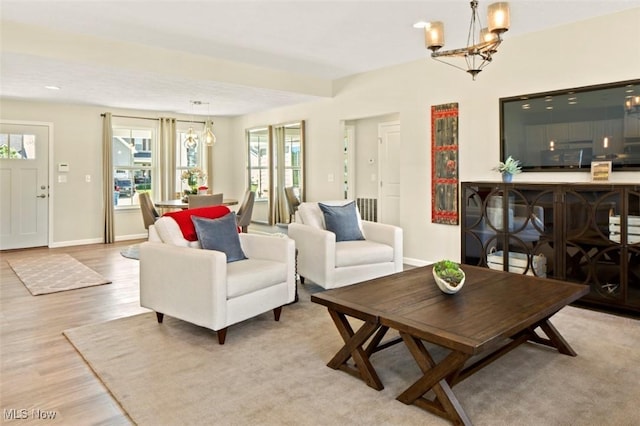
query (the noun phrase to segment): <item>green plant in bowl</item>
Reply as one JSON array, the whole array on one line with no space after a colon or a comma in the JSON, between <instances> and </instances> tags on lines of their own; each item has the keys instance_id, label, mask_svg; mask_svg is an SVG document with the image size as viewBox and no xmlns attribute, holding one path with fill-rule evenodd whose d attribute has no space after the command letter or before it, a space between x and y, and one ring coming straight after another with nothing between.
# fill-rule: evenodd
<instances>
[{"instance_id":1,"label":"green plant in bowl","mask_svg":"<svg viewBox=\"0 0 640 426\"><path fill-rule=\"evenodd\" d=\"M455 293L460 290L465 280L464 270L460 269L460 265L456 262L448 260L441 260L433 265L433 275L437 285L443 292L451 294Z\"/></svg>"}]
</instances>

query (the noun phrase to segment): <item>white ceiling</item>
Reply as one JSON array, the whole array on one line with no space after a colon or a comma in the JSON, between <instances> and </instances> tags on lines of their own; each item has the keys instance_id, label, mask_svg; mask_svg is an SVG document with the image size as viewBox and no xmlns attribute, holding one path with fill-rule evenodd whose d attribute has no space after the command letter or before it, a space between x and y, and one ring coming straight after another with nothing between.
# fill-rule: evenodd
<instances>
[{"instance_id":1,"label":"white ceiling","mask_svg":"<svg viewBox=\"0 0 640 426\"><path fill-rule=\"evenodd\" d=\"M11 24L22 31L3 34L0 70L0 93L3 97L89 104L123 108L232 116L303 102L330 94L331 80L392 65L427 58L429 53L424 47L422 32L411 25L418 20L440 20L445 22L447 48L463 47L466 43L470 14L469 0L403 1L399 0L357 1L202 0L198 1L144 0L112 1L0 0L0 13L3 26ZM640 6L640 0L569 1L557 0L511 0L511 29L504 36L506 44L511 37ZM166 52L169 58L187 58L183 63L161 66L141 65L140 52ZM115 42L118 47L118 62L129 54L131 66L108 62L112 52L103 47ZM485 19L486 6L493 1L480 1L481 19ZM97 46L93 56L81 53L86 46ZM210 105L191 108L189 100L199 100ZM64 46L51 47L59 33ZM45 85L61 86L59 91L44 90ZM270 75L269 79L260 82L261 75ZM231 76L221 77L225 68Z\"/></svg>"}]
</instances>

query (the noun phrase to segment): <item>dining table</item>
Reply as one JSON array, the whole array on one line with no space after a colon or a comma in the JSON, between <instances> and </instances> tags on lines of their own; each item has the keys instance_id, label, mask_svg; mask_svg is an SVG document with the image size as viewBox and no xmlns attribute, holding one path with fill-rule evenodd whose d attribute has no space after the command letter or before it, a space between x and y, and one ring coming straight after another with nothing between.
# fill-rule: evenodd
<instances>
[{"instance_id":1,"label":"dining table","mask_svg":"<svg viewBox=\"0 0 640 426\"><path fill-rule=\"evenodd\" d=\"M172 209L189 209L189 203L184 201L181 199L172 199L170 200L163 200L154 202L155 208ZM229 206L237 205L239 200L235 199L223 199L222 205Z\"/></svg>"}]
</instances>

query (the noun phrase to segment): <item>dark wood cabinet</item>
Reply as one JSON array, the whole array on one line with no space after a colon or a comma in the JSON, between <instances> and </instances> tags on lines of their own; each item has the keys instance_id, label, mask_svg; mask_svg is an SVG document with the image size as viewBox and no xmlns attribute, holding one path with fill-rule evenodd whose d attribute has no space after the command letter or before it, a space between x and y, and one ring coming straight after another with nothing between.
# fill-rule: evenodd
<instances>
[{"instance_id":1,"label":"dark wood cabinet","mask_svg":"<svg viewBox=\"0 0 640 426\"><path fill-rule=\"evenodd\" d=\"M590 286L590 293L580 301L601 307L640 313L640 184L568 183L531 183L463 182L461 186L461 263L483 266L518 273L558 279Z\"/></svg>"}]
</instances>

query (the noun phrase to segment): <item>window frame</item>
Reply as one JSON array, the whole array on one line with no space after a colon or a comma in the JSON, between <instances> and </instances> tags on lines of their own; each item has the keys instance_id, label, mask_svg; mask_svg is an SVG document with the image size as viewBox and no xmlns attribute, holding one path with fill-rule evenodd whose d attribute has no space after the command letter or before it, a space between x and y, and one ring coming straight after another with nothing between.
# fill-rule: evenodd
<instances>
[{"instance_id":1,"label":"window frame","mask_svg":"<svg viewBox=\"0 0 640 426\"><path fill-rule=\"evenodd\" d=\"M136 179L135 172L140 171L147 172L150 179L150 189L151 197L154 198L155 191L153 181L157 182L158 171L157 170L157 128L137 125L113 125L112 130L113 134L111 147L112 151L112 169L114 184L114 196L112 199L115 211L136 209L140 209L140 205L139 201L134 203L136 188ZM118 133L123 131L128 131L131 139L136 139L131 137L131 134L135 132L149 132L149 165L135 165L135 157L132 158L133 165L126 165L116 164L116 160L114 143ZM124 171L129 174L131 182L131 193L129 197L131 204L125 205L119 205L119 201L121 197L121 193L119 190L116 198L115 191L116 181L118 178L117 170Z\"/></svg>"}]
</instances>

